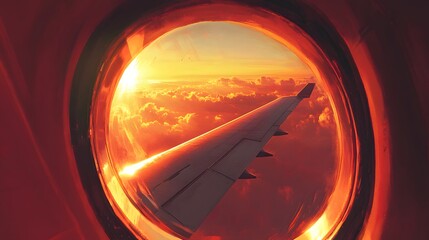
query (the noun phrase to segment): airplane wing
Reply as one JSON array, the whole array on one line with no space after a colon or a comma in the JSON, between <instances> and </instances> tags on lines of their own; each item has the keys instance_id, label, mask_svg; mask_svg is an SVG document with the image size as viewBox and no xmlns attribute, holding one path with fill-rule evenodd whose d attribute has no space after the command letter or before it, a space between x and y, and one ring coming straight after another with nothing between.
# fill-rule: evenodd
<instances>
[{"instance_id":1,"label":"airplane wing","mask_svg":"<svg viewBox=\"0 0 429 240\"><path fill-rule=\"evenodd\" d=\"M303 98L309 98L314 87L314 83L309 83L295 96L281 97L223 125L173 148L135 164L126 167L119 173L125 177L129 175L144 183L145 194L138 194L141 199L150 210L155 217L172 230L184 237L189 237L200 225L226 192L238 178L245 179L256 178L245 169L256 157L272 156L263 150L264 145L268 142L271 137L286 134L278 128L286 119Z\"/></svg>"}]
</instances>

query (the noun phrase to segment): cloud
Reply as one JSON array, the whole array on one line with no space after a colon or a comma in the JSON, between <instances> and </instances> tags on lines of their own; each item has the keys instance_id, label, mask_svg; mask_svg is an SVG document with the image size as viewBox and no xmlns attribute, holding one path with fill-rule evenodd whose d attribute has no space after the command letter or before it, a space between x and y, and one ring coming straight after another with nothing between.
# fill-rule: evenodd
<instances>
[{"instance_id":1,"label":"cloud","mask_svg":"<svg viewBox=\"0 0 429 240\"><path fill-rule=\"evenodd\" d=\"M332 111L329 107L325 107L322 112L319 116L318 119L318 123L323 127L330 127L332 124L333 117L332 115Z\"/></svg>"},{"instance_id":2,"label":"cloud","mask_svg":"<svg viewBox=\"0 0 429 240\"><path fill-rule=\"evenodd\" d=\"M183 116L180 116L176 119L178 119L178 123L181 124L189 124L191 122L191 118L196 115L194 114L196 113L187 113L187 114Z\"/></svg>"},{"instance_id":3,"label":"cloud","mask_svg":"<svg viewBox=\"0 0 429 240\"><path fill-rule=\"evenodd\" d=\"M265 86L271 86L276 85L276 80L273 78L262 76L259 80L258 78L258 83L259 81L260 85Z\"/></svg>"},{"instance_id":4,"label":"cloud","mask_svg":"<svg viewBox=\"0 0 429 240\"><path fill-rule=\"evenodd\" d=\"M140 108L139 107L138 113L142 118L143 124L154 121L162 123L166 123L166 125L176 124L177 120L178 116L177 116L179 113L173 111L164 106L162 107L157 106L154 102L149 102L145 104Z\"/></svg>"},{"instance_id":5,"label":"cloud","mask_svg":"<svg viewBox=\"0 0 429 240\"><path fill-rule=\"evenodd\" d=\"M283 88L291 89L295 88L295 86L296 84L294 79L292 78L287 79L289 80L281 80L280 82L280 86Z\"/></svg>"}]
</instances>

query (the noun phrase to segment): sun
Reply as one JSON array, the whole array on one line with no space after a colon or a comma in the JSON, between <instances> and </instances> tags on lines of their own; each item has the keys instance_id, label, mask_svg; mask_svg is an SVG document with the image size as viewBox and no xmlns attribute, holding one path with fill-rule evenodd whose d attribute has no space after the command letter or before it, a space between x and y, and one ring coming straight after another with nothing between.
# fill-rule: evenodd
<instances>
[{"instance_id":1,"label":"sun","mask_svg":"<svg viewBox=\"0 0 429 240\"><path fill-rule=\"evenodd\" d=\"M140 57L135 57L129 64L125 69L121 77L117 87L116 93L119 98L131 92L135 92L141 89L148 88L154 81L147 78L150 69L148 68L147 64L144 63Z\"/></svg>"}]
</instances>

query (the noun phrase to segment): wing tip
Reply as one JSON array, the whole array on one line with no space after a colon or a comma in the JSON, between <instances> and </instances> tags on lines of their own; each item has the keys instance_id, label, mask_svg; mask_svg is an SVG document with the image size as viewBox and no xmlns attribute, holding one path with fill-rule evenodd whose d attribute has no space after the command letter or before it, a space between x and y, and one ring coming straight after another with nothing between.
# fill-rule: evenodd
<instances>
[{"instance_id":1,"label":"wing tip","mask_svg":"<svg viewBox=\"0 0 429 240\"><path fill-rule=\"evenodd\" d=\"M309 98L315 86L315 83L308 83L297 95L298 97L303 98Z\"/></svg>"}]
</instances>

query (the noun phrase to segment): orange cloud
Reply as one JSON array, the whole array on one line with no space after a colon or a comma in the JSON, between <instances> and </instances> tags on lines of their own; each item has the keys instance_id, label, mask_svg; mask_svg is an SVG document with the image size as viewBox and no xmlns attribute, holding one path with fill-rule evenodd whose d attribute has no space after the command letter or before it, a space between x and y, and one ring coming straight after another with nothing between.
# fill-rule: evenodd
<instances>
[{"instance_id":1,"label":"orange cloud","mask_svg":"<svg viewBox=\"0 0 429 240\"><path fill-rule=\"evenodd\" d=\"M172 111L164 106L160 107L156 105L156 104L152 102L148 102L138 109L138 114L142 117L143 125L147 122L156 121L162 123L167 123L167 125L169 125L173 124L178 121L177 120L177 116L176 118L177 113Z\"/></svg>"},{"instance_id":2,"label":"orange cloud","mask_svg":"<svg viewBox=\"0 0 429 240\"><path fill-rule=\"evenodd\" d=\"M280 96L291 95L299 91L304 85L301 80L297 81L292 78L284 80L263 76L258 79L248 80L235 77L229 78L221 78L215 81L199 82L189 81L153 84L149 87L140 90L138 97L129 99L133 104L126 104L125 98L123 104L114 109L113 114L117 121L124 122L131 118L133 123L128 125L134 129L139 126L137 140L147 153L155 153L154 149L158 151L165 150L183 141L199 135L260 106ZM302 102L293 114L300 116L299 121L294 123L296 128L303 128L319 122L320 126L327 127L333 125L328 99L320 91L315 90L311 100ZM164 141L166 135L170 139L175 139L178 141Z\"/></svg>"},{"instance_id":3,"label":"orange cloud","mask_svg":"<svg viewBox=\"0 0 429 240\"><path fill-rule=\"evenodd\" d=\"M332 115L332 111L329 107L325 107L322 112L319 116L318 119L318 123L323 127L331 127L332 125L333 116Z\"/></svg>"}]
</instances>

